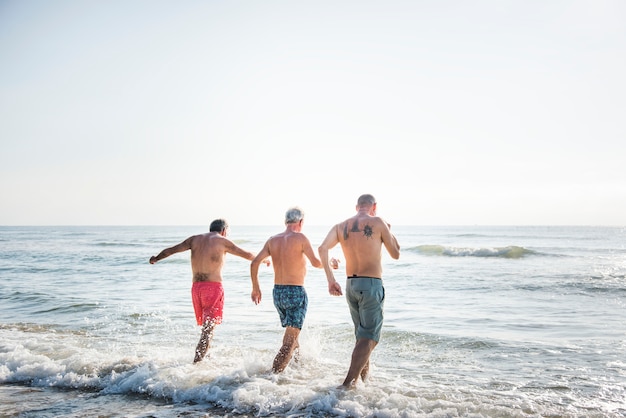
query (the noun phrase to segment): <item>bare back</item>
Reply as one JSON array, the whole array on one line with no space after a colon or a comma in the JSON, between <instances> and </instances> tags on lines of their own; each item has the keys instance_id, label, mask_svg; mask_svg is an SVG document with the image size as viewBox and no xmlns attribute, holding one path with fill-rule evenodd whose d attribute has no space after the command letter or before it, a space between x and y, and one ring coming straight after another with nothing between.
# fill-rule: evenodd
<instances>
[{"instance_id":1,"label":"bare back","mask_svg":"<svg viewBox=\"0 0 626 418\"><path fill-rule=\"evenodd\" d=\"M382 278L381 248L383 244L393 258L399 258L399 247L395 238L390 232L388 225L380 217L359 214L335 226L335 231L346 261L346 270L347 276L360 276Z\"/></svg>"},{"instance_id":2,"label":"bare back","mask_svg":"<svg viewBox=\"0 0 626 418\"><path fill-rule=\"evenodd\" d=\"M216 232L210 232L205 234L193 236L188 239L191 252L191 263L193 275L193 282L207 281L212 282L222 282L222 277L221 272L224 264L226 252L251 260L253 258L253 254L243 250L234 244L233 242Z\"/></svg>"},{"instance_id":3,"label":"bare back","mask_svg":"<svg viewBox=\"0 0 626 418\"><path fill-rule=\"evenodd\" d=\"M321 267L321 264L315 255L307 237L301 233L288 230L284 232L271 237L266 244L273 263L275 284L284 285L294 285L303 286L306 274L306 257L310 260L315 267Z\"/></svg>"}]
</instances>

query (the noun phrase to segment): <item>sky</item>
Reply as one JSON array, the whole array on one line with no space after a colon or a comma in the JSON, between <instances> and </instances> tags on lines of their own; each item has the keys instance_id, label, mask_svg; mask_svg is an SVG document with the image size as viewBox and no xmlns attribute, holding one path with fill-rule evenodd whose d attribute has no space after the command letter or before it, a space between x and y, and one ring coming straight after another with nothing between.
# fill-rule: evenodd
<instances>
[{"instance_id":1,"label":"sky","mask_svg":"<svg viewBox=\"0 0 626 418\"><path fill-rule=\"evenodd\" d=\"M203 1L119 0L94 1L0 0L0 225L204 225L222 216L233 225L282 225L286 209L300 205L310 225L332 225L354 214L358 195L371 192L378 200L378 214L394 225L626 225L626 3L620 0L434 1L430 0Z\"/></svg>"}]
</instances>

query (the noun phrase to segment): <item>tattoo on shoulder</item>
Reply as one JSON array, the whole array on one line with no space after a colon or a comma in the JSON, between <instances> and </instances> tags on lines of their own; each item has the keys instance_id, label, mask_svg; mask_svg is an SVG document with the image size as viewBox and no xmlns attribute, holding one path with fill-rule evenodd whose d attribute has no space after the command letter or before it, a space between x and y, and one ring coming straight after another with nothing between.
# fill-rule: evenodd
<instances>
[{"instance_id":1,"label":"tattoo on shoulder","mask_svg":"<svg viewBox=\"0 0 626 418\"><path fill-rule=\"evenodd\" d=\"M359 232L363 232L363 235L369 239L373 236L373 228L369 225L365 225L362 231L361 229L360 231L358 221L355 221L352 226L348 232L348 222L344 225L343 232L344 241L346 239L348 239L349 233L349 232L353 232L355 233Z\"/></svg>"}]
</instances>

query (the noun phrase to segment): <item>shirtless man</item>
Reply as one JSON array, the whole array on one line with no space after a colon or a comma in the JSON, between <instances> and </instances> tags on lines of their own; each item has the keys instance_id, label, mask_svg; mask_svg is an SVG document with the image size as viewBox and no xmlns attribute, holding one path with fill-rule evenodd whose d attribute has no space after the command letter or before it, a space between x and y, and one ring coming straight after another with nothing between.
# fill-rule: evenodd
<instances>
[{"instance_id":1,"label":"shirtless man","mask_svg":"<svg viewBox=\"0 0 626 418\"><path fill-rule=\"evenodd\" d=\"M221 273L226 253L230 253L248 260L254 259L255 254L242 249L227 238L228 225L225 219L216 219L210 225L208 233L192 236L177 245L165 249L156 256L152 256L149 261L152 264L175 253L191 250L191 264L193 276L192 293L192 298L197 324L202 326L201 336L196 348L194 363L201 361L205 356L209 348L215 326L222 322L224 299L224 293ZM264 261L269 264L268 260Z\"/></svg>"},{"instance_id":2,"label":"shirtless man","mask_svg":"<svg viewBox=\"0 0 626 418\"><path fill-rule=\"evenodd\" d=\"M285 369L291 358L295 349L299 346L298 339L304 320L307 311L308 299L304 286L306 271L306 257L315 268L322 268L321 261L317 258L307 237L301 232L304 214L301 209L294 207L286 211L285 220L286 227L285 231L269 238L262 249L251 263L250 269L252 284L251 300L258 305L261 301L262 295L259 284L258 275L259 266L263 259L271 256L274 270L274 281L273 296L274 304L280 316L281 324L285 329L282 346L274 360L272 369L274 373L280 373ZM337 290L329 281L329 290L332 294Z\"/></svg>"},{"instance_id":3,"label":"shirtless man","mask_svg":"<svg viewBox=\"0 0 626 418\"><path fill-rule=\"evenodd\" d=\"M369 357L380 339L383 321L384 289L382 282L382 273L381 254L383 245L393 259L399 259L400 247L395 237L390 230L390 225L381 218L376 216L376 200L371 194L364 194L357 199L356 215L332 227L327 236L317 249L329 283L335 281L333 272L329 265L329 250L339 243L345 258L347 279L346 286L346 297L355 329L356 343L352 353L351 364L342 386L346 388L354 388L359 376L365 381L369 370Z\"/></svg>"}]
</instances>

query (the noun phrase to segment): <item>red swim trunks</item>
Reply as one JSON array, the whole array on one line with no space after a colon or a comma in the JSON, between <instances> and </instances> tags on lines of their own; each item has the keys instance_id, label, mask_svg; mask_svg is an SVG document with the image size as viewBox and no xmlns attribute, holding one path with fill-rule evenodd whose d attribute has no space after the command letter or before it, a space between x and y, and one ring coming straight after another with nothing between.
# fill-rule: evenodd
<instances>
[{"instance_id":1,"label":"red swim trunks","mask_svg":"<svg viewBox=\"0 0 626 418\"><path fill-rule=\"evenodd\" d=\"M211 319L215 324L219 324L222 322L224 302L224 290L221 282L194 282L192 286L192 298L196 319L198 325L203 325L207 319Z\"/></svg>"}]
</instances>

